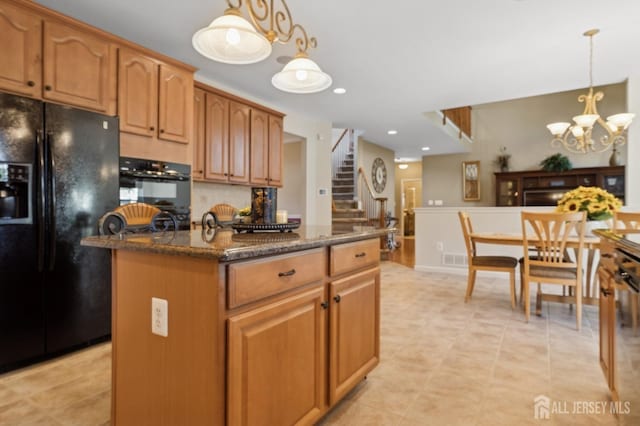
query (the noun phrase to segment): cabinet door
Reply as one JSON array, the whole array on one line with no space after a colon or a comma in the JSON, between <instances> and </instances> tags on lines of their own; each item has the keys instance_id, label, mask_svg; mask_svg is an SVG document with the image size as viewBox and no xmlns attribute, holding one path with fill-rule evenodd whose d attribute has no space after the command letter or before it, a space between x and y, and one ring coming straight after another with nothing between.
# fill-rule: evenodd
<instances>
[{"instance_id":1,"label":"cabinet door","mask_svg":"<svg viewBox=\"0 0 640 426\"><path fill-rule=\"evenodd\" d=\"M326 352L325 348L326 310L321 307L325 294L323 285L317 288L230 318L228 322L228 366L227 425L275 425L312 424L326 406Z\"/></svg>"},{"instance_id":2,"label":"cabinet door","mask_svg":"<svg viewBox=\"0 0 640 426\"><path fill-rule=\"evenodd\" d=\"M280 117L269 115L269 166L268 170L269 186L273 186L282 187L282 173L283 137L283 119Z\"/></svg>"},{"instance_id":3,"label":"cabinet door","mask_svg":"<svg viewBox=\"0 0 640 426\"><path fill-rule=\"evenodd\" d=\"M137 52L122 48L119 53L118 113L120 118L120 130L126 132L152 137L156 134L157 122L158 65L156 61Z\"/></svg>"},{"instance_id":4,"label":"cabinet door","mask_svg":"<svg viewBox=\"0 0 640 426\"><path fill-rule=\"evenodd\" d=\"M159 129L158 138L170 141L184 143L188 143L190 138L190 132L193 126L193 77L192 73L164 64L160 64L159 105L159 114L158 123Z\"/></svg>"},{"instance_id":5,"label":"cabinet door","mask_svg":"<svg viewBox=\"0 0 640 426\"><path fill-rule=\"evenodd\" d=\"M519 198L518 199L520 191L518 187L519 181L516 179L504 178L500 178L496 177L496 206L516 206L520 205Z\"/></svg>"},{"instance_id":6,"label":"cabinet door","mask_svg":"<svg viewBox=\"0 0 640 426\"><path fill-rule=\"evenodd\" d=\"M616 377L615 331L616 322L615 313L615 300L614 279L612 274L602 265L598 270L598 276L600 284L599 311L599 354L600 364L606 380L612 394L613 400L618 400L617 383Z\"/></svg>"},{"instance_id":7,"label":"cabinet door","mask_svg":"<svg viewBox=\"0 0 640 426\"><path fill-rule=\"evenodd\" d=\"M251 112L251 123L250 166L250 183L260 186L265 186L269 185L268 180L269 154L269 115L265 112L254 109Z\"/></svg>"},{"instance_id":8,"label":"cabinet door","mask_svg":"<svg viewBox=\"0 0 640 426\"><path fill-rule=\"evenodd\" d=\"M371 371L379 363L379 324L380 310L379 306L380 276L380 269L376 267L330 283L330 336L329 385L330 405L339 400Z\"/></svg>"},{"instance_id":9,"label":"cabinet door","mask_svg":"<svg viewBox=\"0 0 640 426\"><path fill-rule=\"evenodd\" d=\"M204 148L205 166L205 179L228 182L229 168L229 100L211 93L206 93L205 124L205 144Z\"/></svg>"},{"instance_id":10,"label":"cabinet door","mask_svg":"<svg viewBox=\"0 0 640 426\"><path fill-rule=\"evenodd\" d=\"M206 93L201 89L196 88L194 91L194 121L193 138L194 142L193 147L192 172L192 178L196 180L204 179L205 149L205 122L206 100Z\"/></svg>"},{"instance_id":11,"label":"cabinet door","mask_svg":"<svg viewBox=\"0 0 640 426\"><path fill-rule=\"evenodd\" d=\"M2 52L2 59L0 63L0 89L35 98L41 98L41 31L41 18L38 16L3 2L0 6L0 52Z\"/></svg>"},{"instance_id":12,"label":"cabinet door","mask_svg":"<svg viewBox=\"0 0 640 426\"><path fill-rule=\"evenodd\" d=\"M230 101L230 108L229 141L229 181L235 183L249 183L249 155L250 133L250 114L251 110L249 106L236 102Z\"/></svg>"},{"instance_id":13,"label":"cabinet door","mask_svg":"<svg viewBox=\"0 0 640 426\"><path fill-rule=\"evenodd\" d=\"M45 21L43 38L44 44L43 77L44 90L43 98L54 101L92 110L111 115L115 115L116 85L116 49L109 42L93 35L60 23Z\"/></svg>"}]
</instances>

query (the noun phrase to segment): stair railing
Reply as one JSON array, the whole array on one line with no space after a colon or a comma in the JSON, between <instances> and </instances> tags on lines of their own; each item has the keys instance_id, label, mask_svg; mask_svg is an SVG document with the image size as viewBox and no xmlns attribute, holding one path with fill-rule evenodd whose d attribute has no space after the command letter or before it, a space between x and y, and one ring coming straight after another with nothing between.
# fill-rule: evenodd
<instances>
[{"instance_id":1,"label":"stair railing","mask_svg":"<svg viewBox=\"0 0 640 426\"><path fill-rule=\"evenodd\" d=\"M367 179L366 174L361 166L358 170L358 194L359 206L364 212L365 216L368 220L367 225L379 228L386 227L385 219L387 198L385 197L376 197Z\"/></svg>"},{"instance_id":2,"label":"stair railing","mask_svg":"<svg viewBox=\"0 0 640 426\"><path fill-rule=\"evenodd\" d=\"M353 143L351 135L353 134L353 129L344 129L341 135L332 148L332 174L334 179L338 178L338 173L341 171L343 166L348 159L348 155L353 153ZM348 133L351 137L344 138Z\"/></svg>"}]
</instances>

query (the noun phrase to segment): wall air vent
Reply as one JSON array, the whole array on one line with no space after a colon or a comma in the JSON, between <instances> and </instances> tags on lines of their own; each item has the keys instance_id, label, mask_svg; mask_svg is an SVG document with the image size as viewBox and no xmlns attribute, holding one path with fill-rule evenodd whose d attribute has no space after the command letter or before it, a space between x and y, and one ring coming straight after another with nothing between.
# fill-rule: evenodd
<instances>
[{"instance_id":1,"label":"wall air vent","mask_svg":"<svg viewBox=\"0 0 640 426\"><path fill-rule=\"evenodd\" d=\"M466 254L446 253L442 253L442 265L449 266L464 268L468 267L468 259Z\"/></svg>"}]
</instances>

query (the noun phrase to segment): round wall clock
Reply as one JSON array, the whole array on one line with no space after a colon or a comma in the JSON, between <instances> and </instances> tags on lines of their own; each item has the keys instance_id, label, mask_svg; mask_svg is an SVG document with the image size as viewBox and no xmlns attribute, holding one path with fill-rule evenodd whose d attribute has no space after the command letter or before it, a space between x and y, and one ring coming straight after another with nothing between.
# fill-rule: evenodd
<instances>
[{"instance_id":1,"label":"round wall clock","mask_svg":"<svg viewBox=\"0 0 640 426\"><path fill-rule=\"evenodd\" d=\"M373 161L372 170L372 180L374 189L378 194L384 191L386 185L387 173L385 164L383 160L378 157Z\"/></svg>"}]
</instances>

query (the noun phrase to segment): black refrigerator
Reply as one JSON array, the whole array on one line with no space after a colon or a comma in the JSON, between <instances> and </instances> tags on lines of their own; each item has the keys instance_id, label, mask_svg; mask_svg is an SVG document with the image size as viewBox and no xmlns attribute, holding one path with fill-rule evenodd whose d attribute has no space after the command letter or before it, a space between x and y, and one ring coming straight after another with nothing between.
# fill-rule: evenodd
<instances>
[{"instance_id":1,"label":"black refrigerator","mask_svg":"<svg viewBox=\"0 0 640 426\"><path fill-rule=\"evenodd\" d=\"M4 371L109 337L111 322L111 265L109 251L79 246L83 237L97 234L97 222L102 215L118 206L119 152L118 118L16 96L0 93L0 371Z\"/></svg>"}]
</instances>

